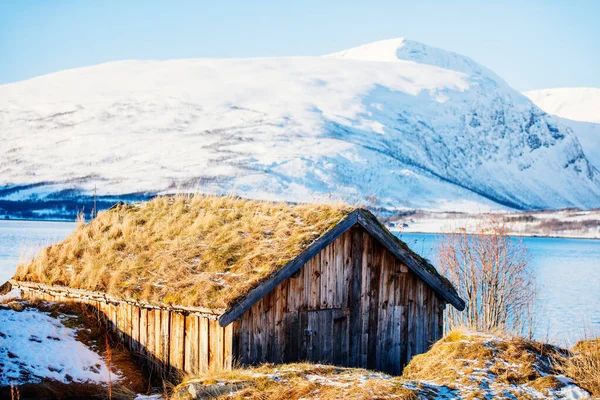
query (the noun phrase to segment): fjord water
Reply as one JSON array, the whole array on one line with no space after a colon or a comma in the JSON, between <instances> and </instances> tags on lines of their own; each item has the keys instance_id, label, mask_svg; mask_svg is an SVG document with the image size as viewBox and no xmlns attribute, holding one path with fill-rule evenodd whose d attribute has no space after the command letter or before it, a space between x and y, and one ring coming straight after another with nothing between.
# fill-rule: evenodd
<instances>
[{"instance_id":1,"label":"fjord water","mask_svg":"<svg viewBox=\"0 0 600 400\"><path fill-rule=\"evenodd\" d=\"M0 285L12 277L19 261L30 258L43 247L63 239L67 236L75 229L75 222L24 221L8 220L0 220Z\"/></svg>"},{"instance_id":2,"label":"fjord water","mask_svg":"<svg viewBox=\"0 0 600 400\"><path fill-rule=\"evenodd\" d=\"M564 345L572 345L580 338L592 336L600 336L600 240L593 239L546 238L534 237L522 237L523 243L527 248L531 257L531 266L534 270L539 291L537 325L535 331L536 338ZM416 252L435 263L436 247L440 237L436 234L411 234L405 233L397 235Z\"/></svg>"},{"instance_id":3,"label":"fjord water","mask_svg":"<svg viewBox=\"0 0 600 400\"><path fill-rule=\"evenodd\" d=\"M566 345L571 344L585 335L600 335L600 240L553 238L522 238L532 257L531 264L535 270L540 293L539 303L540 317L536 332L538 338ZM0 221L0 284L12 277L19 260L31 256L42 247L62 239L69 235L75 228L74 222L12 221ZM435 262L435 249L439 236L435 234L399 234L398 236L420 255Z\"/></svg>"}]
</instances>

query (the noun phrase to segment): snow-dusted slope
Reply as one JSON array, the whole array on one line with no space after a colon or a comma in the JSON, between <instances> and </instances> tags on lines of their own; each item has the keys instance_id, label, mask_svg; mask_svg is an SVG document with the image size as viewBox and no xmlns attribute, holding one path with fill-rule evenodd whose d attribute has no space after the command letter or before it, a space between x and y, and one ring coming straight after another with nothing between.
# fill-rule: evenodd
<instances>
[{"instance_id":1,"label":"snow-dusted slope","mask_svg":"<svg viewBox=\"0 0 600 400\"><path fill-rule=\"evenodd\" d=\"M600 88L556 88L530 91L523 93L539 107L548 113L556 115L562 118L585 122L600 123Z\"/></svg>"},{"instance_id":2,"label":"snow-dusted slope","mask_svg":"<svg viewBox=\"0 0 600 400\"><path fill-rule=\"evenodd\" d=\"M90 192L96 185L99 195L177 190L231 191L248 196L273 199L312 200L328 196L350 199L378 198L378 205L397 207L457 208L472 203L487 206L506 205L519 208L600 207L600 180L598 171L590 166L575 137L493 73L462 56L399 38L375 43L324 57L299 57L239 59L201 59L166 61L123 61L70 70L0 87L0 181L5 185L39 184L26 190L4 192L4 199L15 200L30 196L67 196L73 192L60 191L72 187Z\"/></svg>"},{"instance_id":3,"label":"snow-dusted slope","mask_svg":"<svg viewBox=\"0 0 600 400\"><path fill-rule=\"evenodd\" d=\"M562 118L562 123L571 128L580 141L586 155L591 162L598 168L600 168L600 88L560 88L556 89L548 89L531 91L523 93L528 97L539 107L546 112Z\"/></svg>"}]
</instances>

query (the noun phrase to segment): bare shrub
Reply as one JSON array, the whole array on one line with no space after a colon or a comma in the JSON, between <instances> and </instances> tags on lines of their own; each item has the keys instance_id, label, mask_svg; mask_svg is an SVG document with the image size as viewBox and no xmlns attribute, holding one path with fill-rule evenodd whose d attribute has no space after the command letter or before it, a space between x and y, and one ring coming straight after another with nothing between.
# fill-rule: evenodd
<instances>
[{"instance_id":1,"label":"bare shrub","mask_svg":"<svg viewBox=\"0 0 600 400\"><path fill-rule=\"evenodd\" d=\"M447 314L447 328L452 329L462 327L479 331L498 331L533 336L533 313L536 294L535 278L529 265L529 258L527 250L520 239L508 237L508 227L498 222L494 222L487 226L478 228L474 235L462 232L443 235L438 245L439 265L443 274L457 285L459 294L467 303L465 310L460 312L451 307Z\"/></svg>"}]
</instances>

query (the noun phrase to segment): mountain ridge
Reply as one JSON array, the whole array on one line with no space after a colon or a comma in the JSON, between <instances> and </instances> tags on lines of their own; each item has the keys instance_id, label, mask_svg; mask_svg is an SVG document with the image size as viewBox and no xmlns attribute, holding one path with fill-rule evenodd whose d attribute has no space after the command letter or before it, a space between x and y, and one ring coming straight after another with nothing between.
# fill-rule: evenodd
<instances>
[{"instance_id":1,"label":"mountain ridge","mask_svg":"<svg viewBox=\"0 0 600 400\"><path fill-rule=\"evenodd\" d=\"M556 115L561 123L571 129L578 138L586 155L597 169L600 168L600 88L586 87L574 87L572 88L563 88L547 89L528 91L523 94L531 100L539 107L549 114Z\"/></svg>"},{"instance_id":2,"label":"mountain ridge","mask_svg":"<svg viewBox=\"0 0 600 400\"><path fill-rule=\"evenodd\" d=\"M96 189L99 195L115 197L129 193L166 193L177 191L235 192L246 197L296 201L321 201L332 197L355 201L377 199L378 206L389 208L461 209L466 207L527 209L600 206L600 177L583 152L576 137L488 69L460 55L402 39L393 39L320 57L294 57L234 59L198 59L155 61L122 61L63 71L0 87L0 186L17 188L50 182L0 196L0 203L91 195ZM378 57L380 50L390 60L356 60L356 54L370 51Z\"/></svg>"}]
</instances>

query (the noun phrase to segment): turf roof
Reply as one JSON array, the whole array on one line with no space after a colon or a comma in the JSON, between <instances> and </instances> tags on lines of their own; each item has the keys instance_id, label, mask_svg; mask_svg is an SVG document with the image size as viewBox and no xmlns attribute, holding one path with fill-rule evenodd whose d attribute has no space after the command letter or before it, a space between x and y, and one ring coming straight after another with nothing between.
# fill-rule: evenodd
<instances>
[{"instance_id":1,"label":"turf roof","mask_svg":"<svg viewBox=\"0 0 600 400\"><path fill-rule=\"evenodd\" d=\"M31 263L19 266L14 279L103 292L122 298L138 299L156 303L226 309L272 273L296 257L315 240L347 216L355 208L338 204L296 204L248 200L232 197L195 195L195 196L158 197L148 202L131 205L122 205L100 213L88 224L79 224L75 232L68 238L43 250Z\"/></svg>"}]
</instances>

